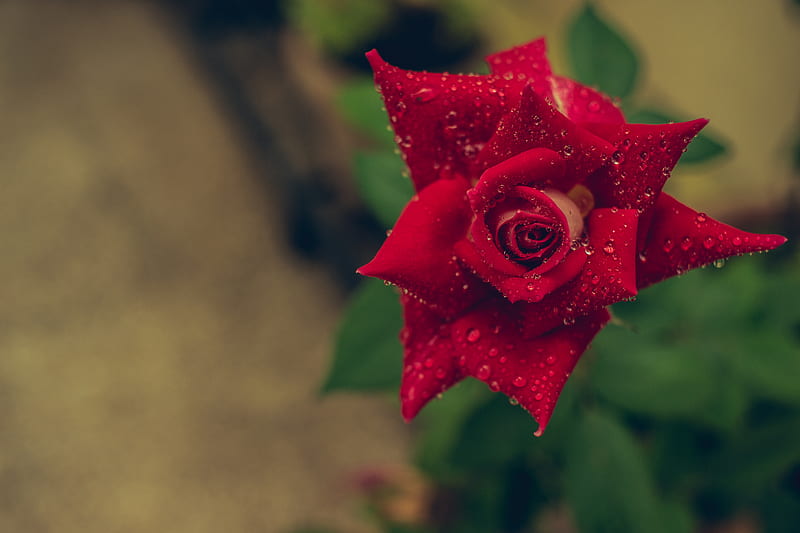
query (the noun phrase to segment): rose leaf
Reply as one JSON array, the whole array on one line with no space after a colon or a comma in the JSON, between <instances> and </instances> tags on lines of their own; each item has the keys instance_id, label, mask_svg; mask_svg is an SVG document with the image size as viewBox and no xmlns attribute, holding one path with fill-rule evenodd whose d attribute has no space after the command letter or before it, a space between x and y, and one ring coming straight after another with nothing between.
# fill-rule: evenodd
<instances>
[{"instance_id":1,"label":"rose leaf","mask_svg":"<svg viewBox=\"0 0 800 533\"><path fill-rule=\"evenodd\" d=\"M593 6L588 3L573 21L568 29L567 39L569 58L578 79L585 84L594 86L611 96L623 98L629 95L634 87L638 71L638 60L632 48L618 32L599 17Z\"/></svg>"},{"instance_id":2,"label":"rose leaf","mask_svg":"<svg viewBox=\"0 0 800 533\"><path fill-rule=\"evenodd\" d=\"M367 280L360 287L349 304L337 335L332 366L321 388L322 393L338 390L361 390L365 391L392 390L399 386L402 363L402 347L397 337L397 333L402 326L401 312L396 292L386 287L378 280Z\"/></svg>"},{"instance_id":3,"label":"rose leaf","mask_svg":"<svg viewBox=\"0 0 800 533\"><path fill-rule=\"evenodd\" d=\"M576 427L567 451L565 481L565 494L581 531L607 532L622 531L638 531L659 532L664 531L663 511L656 497L654 484L641 449L627 429L611 415L598 410L587 411Z\"/></svg>"},{"instance_id":4,"label":"rose leaf","mask_svg":"<svg viewBox=\"0 0 800 533\"><path fill-rule=\"evenodd\" d=\"M372 212L385 227L390 228L394 225L401 212L413 194L413 186L409 180L401 175L406 166L399 156L390 152L361 152L356 154L354 164L355 175L362 198Z\"/></svg>"},{"instance_id":5,"label":"rose leaf","mask_svg":"<svg viewBox=\"0 0 800 533\"><path fill-rule=\"evenodd\" d=\"M337 96L338 107L345 119L362 133L377 141L380 145L391 149L395 149L394 136L388 128L388 122L381 98L371 78L364 77L355 79L342 87Z\"/></svg>"}]
</instances>

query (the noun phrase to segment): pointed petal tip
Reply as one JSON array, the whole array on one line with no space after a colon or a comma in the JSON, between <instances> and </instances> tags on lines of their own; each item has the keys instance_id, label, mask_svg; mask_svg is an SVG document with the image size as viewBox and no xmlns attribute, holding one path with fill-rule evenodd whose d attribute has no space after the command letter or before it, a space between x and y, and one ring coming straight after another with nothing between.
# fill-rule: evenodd
<instances>
[{"instance_id":1,"label":"pointed petal tip","mask_svg":"<svg viewBox=\"0 0 800 533\"><path fill-rule=\"evenodd\" d=\"M772 241L770 245L771 249L776 248L788 242L788 238L781 235L776 234L772 234L767 237Z\"/></svg>"},{"instance_id":2,"label":"pointed petal tip","mask_svg":"<svg viewBox=\"0 0 800 533\"><path fill-rule=\"evenodd\" d=\"M372 50L368 51L365 55L374 72L383 66L387 64L380 55L377 50L373 48Z\"/></svg>"},{"instance_id":3,"label":"pointed petal tip","mask_svg":"<svg viewBox=\"0 0 800 533\"><path fill-rule=\"evenodd\" d=\"M406 424L410 424L422 408L422 405L419 405L418 402L412 402L406 398L401 398L401 415L403 419Z\"/></svg>"}]
</instances>

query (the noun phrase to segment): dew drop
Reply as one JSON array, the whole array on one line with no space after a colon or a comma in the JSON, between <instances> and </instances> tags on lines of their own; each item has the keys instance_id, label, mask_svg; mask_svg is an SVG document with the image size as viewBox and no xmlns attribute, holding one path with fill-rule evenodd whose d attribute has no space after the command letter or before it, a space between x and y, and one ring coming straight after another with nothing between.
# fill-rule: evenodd
<instances>
[{"instance_id":1,"label":"dew drop","mask_svg":"<svg viewBox=\"0 0 800 533\"><path fill-rule=\"evenodd\" d=\"M717 259L713 262L713 266L717 268L722 268L725 266L726 262L727 261L723 258L719 258L721 259Z\"/></svg>"},{"instance_id":2,"label":"dew drop","mask_svg":"<svg viewBox=\"0 0 800 533\"><path fill-rule=\"evenodd\" d=\"M495 357L498 355L499 351L496 347L493 347L488 350L488 356L491 357Z\"/></svg>"},{"instance_id":3,"label":"dew drop","mask_svg":"<svg viewBox=\"0 0 800 533\"><path fill-rule=\"evenodd\" d=\"M510 397L509 400L509 404L515 406L519 405L519 400L513 397Z\"/></svg>"},{"instance_id":4,"label":"dew drop","mask_svg":"<svg viewBox=\"0 0 800 533\"><path fill-rule=\"evenodd\" d=\"M609 240L609 242L608 240L603 248L603 251L607 254L613 254L615 250L613 241Z\"/></svg>"},{"instance_id":5,"label":"dew drop","mask_svg":"<svg viewBox=\"0 0 800 533\"><path fill-rule=\"evenodd\" d=\"M548 365L552 365L555 364L556 361L556 357L552 355L549 355L545 360L545 361Z\"/></svg>"},{"instance_id":6,"label":"dew drop","mask_svg":"<svg viewBox=\"0 0 800 533\"><path fill-rule=\"evenodd\" d=\"M742 240L740 237L736 236L734 236L731 241L733 245L738 246L739 246L742 244Z\"/></svg>"},{"instance_id":7,"label":"dew drop","mask_svg":"<svg viewBox=\"0 0 800 533\"><path fill-rule=\"evenodd\" d=\"M621 151L615 151L611 156L611 160L612 164L617 165L621 164L625 160L625 156L623 152Z\"/></svg>"},{"instance_id":8,"label":"dew drop","mask_svg":"<svg viewBox=\"0 0 800 533\"><path fill-rule=\"evenodd\" d=\"M491 391L496 392L500 390L500 387L498 382L496 381L492 381L489 385L489 387Z\"/></svg>"},{"instance_id":9,"label":"dew drop","mask_svg":"<svg viewBox=\"0 0 800 533\"><path fill-rule=\"evenodd\" d=\"M680 246L682 250L687 251L692 245L692 241L690 237L689 236L685 236L681 241Z\"/></svg>"},{"instance_id":10,"label":"dew drop","mask_svg":"<svg viewBox=\"0 0 800 533\"><path fill-rule=\"evenodd\" d=\"M696 220L697 224L702 224L706 222L708 217L705 213L698 213L696 217Z\"/></svg>"},{"instance_id":11,"label":"dew drop","mask_svg":"<svg viewBox=\"0 0 800 533\"><path fill-rule=\"evenodd\" d=\"M522 376L516 376L513 381L513 385L517 387L524 387L527 383L527 379Z\"/></svg>"},{"instance_id":12,"label":"dew drop","mask_svg":"<svg viewBox=\"0 0 800 533\"><path fill-rule=\"evenodd\" d=\"M466 335L466 339L467 341L472 343L477 342L480 338L481 334L479 330L474 328L470 328L467 332Z\"/></svg>"},{"instance_id":13,"label":"dew drop","mask_svg":"<svg viewBox=\"0 0 800 533\"><path fill-rule=\"evenodd\" d=\"M667 239L664 241L663 248L664 252L668 253L673 249L674 245L673 241L671 239Z\"/></svg>"},{"instance_id":14,"label":"dew drop","mask_svg":"<svg viewBox=\"0 0 800 533\"><path fill-rule=\"evenodd\" d=\"M443 368L439 367L435 372L435 377L440 380L445 378L446 376L446 372Z\"/></svg>"},{"instance_id":15,"label":"dew drop","mask_svg":"<svg viewBox=\"0 0 800 533\"><path fill-rule=\"evenodd\" d=\"M716 244L716 240L711 236L706 236L703 242L703 245L705 249L712 249Z\"/></svg>"},{"instance_id":16,"label":"dew drop","mask_svg":"<svg viewBox=\"0 0 800 533\"><path fill-rule=\"evenodd\" d=\"M484 364L479 368L477 372L476 377L481 380L485 380L489 378L491 374L491 369L489 365Z\"/></svg>"},{"instance_id":17,"label":"dew drop","mask_svg":"<svg viewBox=\"0 0 800 533\"><path fill-rule=\"evenodd\" d=\"M599 101L595 100L591 100L587 105L587 110L592 113L597 113L600 109L600 105Z\"/></svg>"},{"instance_id":18,"label":"dew drop","mask_svg":"<svg viewBox=\"0 0 800 533\"><path fill-rule=\"evenodd\" d=\"M544 395L540 392L534 395L534 399L537 401L541 401L543 399Z\"/></svg>"}]
</instances>

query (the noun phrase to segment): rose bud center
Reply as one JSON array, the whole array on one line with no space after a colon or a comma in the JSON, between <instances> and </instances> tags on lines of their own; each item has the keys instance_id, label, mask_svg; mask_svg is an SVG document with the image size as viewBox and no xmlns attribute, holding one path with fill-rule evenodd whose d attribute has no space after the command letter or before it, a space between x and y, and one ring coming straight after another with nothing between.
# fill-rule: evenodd
<instances>
[{"instance_id":1,"label":"rose bud center","mask_svg":"<svg viewBox=\"0 0 800 533\"><path fill-rule=\"evenodd\" d=\"M539 190L526 187L515 187L513 198L501 203L487 215L488 226L493 229L494 244L508 259L532 269L541 265L563 247L580 237L583 230L583 220L580 210L571 199L559 191L552 189Z\"/></svg>"}]
</instances>

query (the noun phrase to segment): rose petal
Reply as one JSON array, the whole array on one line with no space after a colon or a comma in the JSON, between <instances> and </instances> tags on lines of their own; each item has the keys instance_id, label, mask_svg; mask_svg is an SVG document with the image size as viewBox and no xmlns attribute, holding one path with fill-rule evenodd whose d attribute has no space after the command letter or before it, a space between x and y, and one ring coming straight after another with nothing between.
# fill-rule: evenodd
<instances>
[{"instance_id":1,"label":"rose petal","mask_svg":"<svg viewBox=\"0 0 800 533\"><path fill-rule=\"evenodd\" d=\"M485 212L497 199L498 194L504 194L507 189L517 185L534 186L544 188L562 180L566 168L564 160L554 151L543 148L535 148L520 153L487 169L481 176L479 181L468 194L472 208L477 212Z\"/></svg>"},{"instance_id":2,"label":"rose petal","mask_svg":"<svg viewBox=\"0 0 800 533\"><path fill-rule=\"evenodd\" d=\"M608 96L568 78L554 75L551 79L552 91L560 111L571 120L575 122L593 122L618 124L626 122L623 113Z\"/></svg>"},{"instance_id":3,"label":"rose petal","mask_svg":"<svg viewBox=\"0 0 800 533\"><path fill-rule=\"evenodd\" d=\"M477 160L478 170L485 170L523 152L536 148L545 148L557 152L565 161L565 175L554 186L565 193L587 175L601 166L613 151L613 145L575 124L551 106L529 86L524 89L520 106L505 115L498 125L497 130L481 152Z\"/></svg>"},{"instance_id":4,"label":"rose petal","mask_svg":"<svg viewBox=\"0 0 800 533\"><path fill-rule=\"evenodd\" d=\"M374 72L376 85L380 88L400 149L409 168L411 178L418 192L443 176L461 175L469 178L471 165L480 150L493 134L500 119L508 109L507 95L521 89L517 86L513 90L507 81L495 76L437 74L404 70L388 64L373 50L366 54Z\"/></svg>"},{"instance_id":5,"label":"rose petal","mask_svg":"<svg viewBox=\"0 0 800 533\"><path fill-rule=\"evenodd\" d=\"M643 213L654 204L662 188L689 142L707 123L707 119L698 119L690 122L658 125L630 124L619 125L601 124L585 124L588 129L612 143L615 147L610 163L599 169L587 179L586 184L593 192L596 207L611 207L639 209Z\"/></svg>"},{"instance_id":6,"label":"rose petal","mask_svg":"<svg viewBox=\"0 0 800 533\"><path fill-rule=\"evenodd\" d=\"M463 268L454 257L453 245L465 236L472 216L466 197L467 182L461 179L439 180L420 192L405 208L392 231L372 261L357 270L360 274L379 278L394 284L415 297L426 302L444 316L451 316L460 312L485 296L489 289L467 269Z\"/></svg>"},{"instance_id":7,"label":"rose petal","mask_svg":"<svg viewBox=\"0 0 800 533\"><path fill-rule=\"evenodd\" d=\"M460 381L464 376L461 368L456 363L457 353L451 341L450 325L426 306L407 296L403 296L401 300L404 311L404 329L400 336L404 346L404 367L400 389L401 409L402 415L406 421L410 421L428 401Z\"/></svg>"},{"instance_id":8,"label":"rose petal","mask_svg":"<svg viewBox=\"0 0 800 533\"><path fill-rule=\"evenodd\" d=\"M579 359L592 339L609 320L609 313L604 309L576 321L572 326L559 328L546 335L531 339L524 338L518 323L512 319L514 315L513 306L502 300L493 300L455 322L452 329L455 348L463 355L464 372L488 384L493 391L500 391L519 402L522 407L529 411L539 424L537 436L541 435L545 429L564 385Z\"/></svg>"},{"instance_id":9,"label":"rose petal","mask_svg":"<svg viewBox=\"0 0 800 533\"><path fill-rule=\"evenodd\" d=\"M640 289L670 277L730 256L770 250L783 244L787 239L781 235L748 233L715 220L686 206L667 194L662 192L655 205L651 224L644 240L646 245L639 254L637 276L637 284Z\"/></svg>"},{"instance_id":10,"label":"rose petal","mask_svg":"<svg viewBox=\"0 0 800 533\"><path fill-rule=\"evenodd\" d=\"M634 297L637 293L636 278L636 240L638 213L634 210L601 209L593 210L589 220L589 243L585 251L590 253L578 277L549 294L538 303L517 303L519 310L524 319L526 337L535 337L562 325L568 325L579 317L587 315L616 302ZM521 290L514 298L526 301L526 292Z\"/></svg>"},{"instance_id":11,"label":"rose petal","mask_svg":"<svg viewBox=\"0 0 800 533\"><path fill-rule=\"evenodd\" d=\"M511 301L539 302L546 296L573 279L580 273L587 260L587 256L582 248L569 253L558 266L540 275L533 277L507 277L498 281L497 288Z\"/></svg>"},{"instance_id":12,"label":"rose petal","mask_svg":"<svg viewBox=\"0 0 800 533\"><path fill-rule=\"evenodd\" d=\"M547 101L554 102L550 82L552 73L549 61L546 54L546 45L544 37L529 43L490 55L486 59L492 73L509 81L515 80L525 84L530 84L535 91Z\"/></svg>"}]
</instances>

